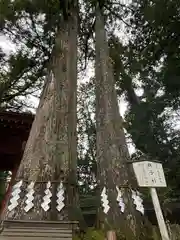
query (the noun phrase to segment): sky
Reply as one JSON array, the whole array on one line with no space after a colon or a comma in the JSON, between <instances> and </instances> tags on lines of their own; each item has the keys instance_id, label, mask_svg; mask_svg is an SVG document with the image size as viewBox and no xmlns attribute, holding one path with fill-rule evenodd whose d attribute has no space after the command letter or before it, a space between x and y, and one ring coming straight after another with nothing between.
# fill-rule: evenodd
<instances>
[{"instance_id":1,"label":"sky","mask_svg":"<svg viewBox=\"0 0 180 240\"><path fill-rule=\"evenodd\" d=\"M4 35L0 35L0 46L6 53L10 53L12 50L14 53L16 48L15 45L8 40Z\"/></svg>"}]
</instances>

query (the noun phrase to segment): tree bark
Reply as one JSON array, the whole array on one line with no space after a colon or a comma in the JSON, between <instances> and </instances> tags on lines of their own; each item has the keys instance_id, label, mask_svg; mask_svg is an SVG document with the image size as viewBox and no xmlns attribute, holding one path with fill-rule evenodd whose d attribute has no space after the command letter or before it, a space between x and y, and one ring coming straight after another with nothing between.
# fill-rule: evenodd
<instances>
[{"instance_id":1,"label":"tree bark","mask_svg":"<svg viewBox=\"0 0 180 240\"><path fill-rule=\"evenodd\" d=\"M16 182L23 180L23 190L19 204L14 210L6 212L5 219L36 220L69 220L70 216L69 210L73 206L78 206L78 199L76 189L77 180L76 176L77 160L76 122L77 82L77 5L73 4L71 13L67 20L62 20L56 40L51 61L50 69L44 89L42 93L36 115L19 169L16 178ZM66 189L65 196L65 207L59 214L56 208L56 191L61 179L65 184ZM35 182L34 206L27 214L24 210L26 198L26 187L31 181ZM51 191L53 195L50 205L50 209L46 212L42 209L41 205L46 185L49 180L53 184Z\"/></svg>"},{"instance_id":2,"label":"tree bark","mask_svg":"<svg viewBox=\"0 0 180 240\"><path fill-rule=\"evenodd\" d=\"M119 231L122 238L130 240L135 239L148 239L145 235L141 216L135 209L131 195L131 187L136 185L136 183L132 169L128 163L130 159L123 129L122 119L120 115L114 83L112 67L110 61L103 18L99 7L96 8L96 23L95 27L96 41L95 45L96 51L96 63L95 70L96 78L95 82L96 88L96 110L97 132L97 157L99 178L101 189L105 186L107 190L110 209L108 213L103 215L103 221L107 230L111 230L115 228ZM120 187L124 187L124 201L126 205L125 212L121 213L116 200L117 197L116 186Z\"/></svg>"}]
</instances>

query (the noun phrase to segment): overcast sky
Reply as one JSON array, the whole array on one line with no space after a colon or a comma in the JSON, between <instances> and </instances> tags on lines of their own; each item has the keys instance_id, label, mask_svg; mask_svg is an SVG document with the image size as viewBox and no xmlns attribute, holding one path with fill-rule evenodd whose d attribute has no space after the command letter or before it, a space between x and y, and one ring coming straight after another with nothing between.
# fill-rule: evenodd
<instances>
[{"instance_id":1,"label":"overcast sky","mask_svg":"<svg viewBox=\"0 0 180 240\"><path fill-rule=\"evenodd\" d=\"M6 53L10 53L11 51L15 51L15 45L10 42L4 35L0 35L0 46Z\"/></svg>"}]
</instances>

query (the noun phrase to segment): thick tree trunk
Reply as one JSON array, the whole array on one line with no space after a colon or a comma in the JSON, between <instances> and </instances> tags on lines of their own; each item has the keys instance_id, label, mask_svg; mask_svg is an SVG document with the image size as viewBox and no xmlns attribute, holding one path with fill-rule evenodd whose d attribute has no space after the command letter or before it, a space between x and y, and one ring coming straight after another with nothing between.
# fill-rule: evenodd
<instances>
[{"instance_id":1,"label":"thick tree trunk","mask_svg":"<svg viewBox=\"0 0 180 240\"><path fill-rule=\"evenodd\" d=\"M23 191L21 194L21 199L18 200L19 204L14 210L6 212L6 219L37 220L69 220L69 210L73 206L77 206L76 182L76 169L77 165L76 154L76 111L77 61L77 5L66 21L62 21L56 41L51 62L50 70L35 118L20 166L16 179L16 181L23 180ZM66 189L65 196L65 208L59 213L56 208L56 195L57 187L62 179L65 184ZM26 187L31 181L35 182L34 206L27 214L24 210L26 198ZM42 209L41 205L44 195L44 191L48 181L52 181L52 197L50 205L50 209L46 212Z\"/></svg>"},{"instance_id":2,"label":"thick tree trunk","mask_svg":"<svg viewBox=\"0 0 180 240\"><path fill-rule=\"evenodd\" d=\"M112 68L109 56L108 47L104 25L104 23L99 7L96 13L96 68L96 109L97 131L97 158L99 170L99 177L101 189L105 186L107 190L110 209L106 215L105 213L103 218L106 228L111 229L115 228L119 230L123 239L133 240L134 239L147 239L142 228L143 227L140 214L135 209L135 207L131 198L131 191L130 189L133 183L135 184L134 178L134 174L128 162L130 159L125 139L125 135L123 130L122 119L120 115L114 83ZM120 209L116 201L117 195L116 186L121 187L125 186L123 198L126 205L125 212L121 213Z\"/></svg>"}]
</instances>

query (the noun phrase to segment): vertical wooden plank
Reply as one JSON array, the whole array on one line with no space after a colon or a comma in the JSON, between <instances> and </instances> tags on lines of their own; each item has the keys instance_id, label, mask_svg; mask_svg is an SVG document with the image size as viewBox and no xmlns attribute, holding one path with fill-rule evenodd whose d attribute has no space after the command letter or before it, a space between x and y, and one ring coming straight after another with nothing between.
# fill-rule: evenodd
<instances>
[{"instance_id":1,"label":"vertical wooden plank","mask_svg":"<svg viewBox=\"0 0 180 240\"><path fill-rule=\"evenodd\" d=\"M10 196L12 187L14 183L16 175L18 168L18 166L16 166L12 172L11 180L10 180L6 193L2 202L2 206L0 210L0 218L2 219L3 214L8 201Z\"/></svg>"},{"instance_id":2,"label":"vertical wooden plank","mask_svg":"<svg viewBox=\"0 0 180 240\"><path fill-rule=\"evenodd\" d=\"M168 233L168 232L164 219L160 205L157 193L155 188L150 188L150 191L154 207L158 223L162 239L163 240L170 240Z\"/></svg>"},{"instance_id":3,"label":"vertical wooden plank","mask_svg":"<svg viewBox=\"0 0 180 240\"><path fill-rule=\"evenodd\" d=\"M108 231L107 234L107 240L116 240L116 232L114 231Z\"/></svg>"}]
</instances>

